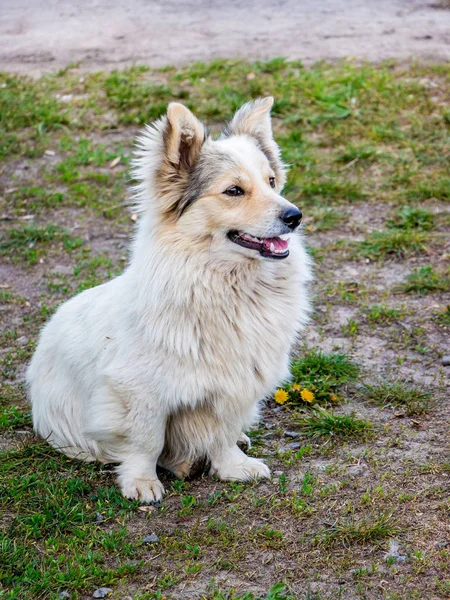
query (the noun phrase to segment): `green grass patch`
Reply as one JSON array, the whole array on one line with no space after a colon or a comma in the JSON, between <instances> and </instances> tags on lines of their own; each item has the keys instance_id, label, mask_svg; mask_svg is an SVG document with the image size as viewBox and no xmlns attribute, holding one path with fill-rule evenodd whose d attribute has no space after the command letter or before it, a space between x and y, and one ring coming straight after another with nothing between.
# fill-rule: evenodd
<instances>
[{"instance_id":1,"label":"green grass patch","mask_svg":"<svg viewBox=\"0 0 450 600\"><path fill-rule=\"evenodd\" d=\"M98 487L100 480L98 467L70 460L52 451L46 442L26 446L19 450L4 454L2 461L2 479L0 485L0 506L3 513L8 515L1 537L1 582L9 598L25 599L46 597L55 598L60 591L67 589L72 593L94 589L103 585L118 583L125 576L135 573L142 564L136 557L135 547L128 539L126 528L113 522L117 517L120 521L131 510L136 509L137 503L125 500L116 487ZM106 521L111 520L112 526L104 529L96 524L96 513L101 513Z\"/></svg>"},{"instance_id":2,"label":"green grass patch","mask_svg":"<svg viewBox=\"0 0 450 600\"><path fill-rule=\"evenodd\" d=\"M313 350L307 352L298 359L294 360L291 367L292 379L284 388L288 396L285 401L288 400L293 404L303 405L308 404L333 402L338 400L339 388L344 384L355 381L359 374L359 366L345 354L333 353L328 354Z\"/></svg>"},{"instance_id":3,"label":"green grass patch","mask_svg":"<svg viewBox=\"0 0 450 600\"><path fill-rule=\"evenodd\" d=\"M428 392L400 381L395 381L391 382L383 382L376 384L364 384L361 391L365 399L383 407L390 406L405 409L407 416L422 415L429 411L431 399L431 394Z\"/></svg>"},{"instance_id":4,"label":"green grass patch","mask_svg":"<svg viewBox=\"0 0 450 600\"><path fill-rule=\"evenodd\" d=\"M384 305L373 305L365 309L366 316L370 323L374 325L387 325L398 320L403 316L404 312L400 309L390 308Z\"/></svg>"},{"instance_id":5,"label":"green grass patch","mask_svg":"<svg viewBox=\"0 0 450 600\"><path fill-rule=\"evenodd\" d=\"M400 208L394 215L392 219L388 221L388 225L393 228L405 230L415 229L422 231L432 231L435 227L435 221L433 213L423 209L406 205Z\"/></svg>"},{"instance_id":6,"label":"green grass patch","mask_svg":"<svg viewBox=\"0 0 450 600\"><path fill-rule=\"evenodd\" d=\"M445 275L441 275L430 266L422 266L421 268L415 269L408 275L405 283L401 285L400 289L405 293L415 293L419 295L425 295L437 292L446 292L450 290L450 273Z\"/></svg>"},{"instance_id":7,"label":"green grass patch","mask_svg":"<svg viewBox=\"0 0 450 600\"><path fill-rule=\"evenodd\" d=\"M397 523L390 513L381 513L372 515L365 515L361 517L352 516L351 518L340 518L328 529L324 533L320 540L320 542L326 545L332 543L350 544L351 543L366 543L379 541L396 535L401 531Z\"/></svg>"},{"instance_id":8,"label":"green grass patch","mask_svg":"<svg viewBox=\"0 0 450 600\"><path fill-rule=\"evenodd\" d=\"M62 243L63 248L67 251L71 251L80 246L84 243L81 239L70 236L67 232L55 225L48 225L42 228L30 225L8 230L6 238L0 242L0 254L17 259L23 259L31 265L36 263L38 260L53 243Z\"/></svg>"},{"instance_id":9,"label":"green grass patch","mask_svg":"<svg viewBox=\"0 0 450 600\"><path fill-rule=\"evenodd\" d=\"M329 231L337 227L344 219L344 215L334 208L326 206L318 206L308 208L307 215L310 219L306 228L311 231L324 232Z\"/></svg>"},{"instance_id":10,"label":"green grass patch","mask_svg":"<svg viewBox=\"0 0 450 600\"><path fill-rule=\"evenodd\" d=\"M17 406L8 406L0 409L0 431L12 431L19 428L31 426L31 414L29 409L25 411Z\"/></svg>"},{"instance_id":11,"label":"green grass patch","mask_svg":"<svg viewBox=\"0 0 450 600\"><path fill-rule=\"evenodd\" d=\"M365 437L372 431L372 426L370 422L357 418L354 414L348 415L338 415L333 412L321 408L317 408L309 415L298 417L297 422L302 432L306 435L313 438L318 438L324 436L345 439L359 437Z\"/></svg>"},{"instance_id":12,"label":"green grass patch","mask_svg":"<svg viewBox=\"0 0 450 600\"><path fill-rule=\"evenodd\" d=\"M395 229L389 229L379 232L374 232L368 235L366 239L356 244L356 254L362 256L375 260L390 258L403 258L415 254L423 253L426 250L429 237L425 232L412 229L399 230Z\"/></svg>"},{"instance_id":13,"label":"green grass patch","mask_svg":"<svg viewBox=\"0 0 450 600\"><path fill-rule=\"evenodd\" d=\"M0 157L4 157L11 152L22 152L29 153L34 144L38 145L43 142L46 133L68 124L70 120L67 108L56 100L53 94L49 93L50 82L49 78L34 79L19 75L0 73ZM27 145L28 140L32 140L32 146Z\"/></svg>"}]
</instances>

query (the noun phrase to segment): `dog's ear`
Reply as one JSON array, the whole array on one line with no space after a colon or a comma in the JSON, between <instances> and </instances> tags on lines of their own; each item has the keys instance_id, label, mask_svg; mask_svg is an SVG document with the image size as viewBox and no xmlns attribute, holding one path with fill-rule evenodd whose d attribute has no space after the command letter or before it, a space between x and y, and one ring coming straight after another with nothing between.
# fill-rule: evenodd
<instances>
[{"instance_id":1,"label":"dog's ear","mask_svg":"<svg viewBox=\"0 0 450 600\"><path fill-rule=\"evenodd\" d=\"M265 154L275 173L277 182L280 187L284 185L286 177L285 172L285 166L281 159L279 148L273 137L270 112L274 102L274 98L269 96L252 101L245 104L237 111L232 120L223 132L223 137L228 137L232 135L249 135L255 139L259 147Z\"/></svg>"},{"instance_id":2,"label":"dog's ear","mask_svg":"<svg viewBox=\"0 0 450 600\"><path fill-rule=\"evenodd\" d=\"M138 139L133 161L133 175L138 183L134 188L134 209L138 212L152 211L164 216L178 218L194 199L188 194L190 177L199 158L207 133L204 127L188 108L178 103L172 103L168 105L167 114L157 121L146 127Z\"/></svg>"},{"instance_id":3,"label":"dog's ear","mask_svg":"<svg viewBox=\"0 0 450 600\"><path fill-rule=\"evenodd\" d=\"M259 140L273 139L270 112L274 101L273 97L269 97L261 98L244 104L236 113L228 126L226 131L232 134L238 135L247 134L252 136Z\"/></svg>"},{"instance_id":4,"label":"dog's ear","mask_svg":"<svg viewBox=\"0 0 450 600\"><path fill-rule=\"evenodd\" d=\"M167 112L161 123L160 129L162 137L162 161L156 172L154 181L156 186L157 196L160 202L159 207L164 215L172 215L178 218L192 201L188 195L189 179L198 159L206 137L206 131L201 122L194 116L190 110L180 103L170 103Z\"/></svg>"},{"instance_id":5,"label":"dog's ear","mask_svg":"<svg viewBox=\"0 0 450 600\"><path fill-rule=\"evenodd\" d=\"M173 102L169 104L167 111L167 117L166 126L163 135L167 160L175 167L184 170L190 170L194 165L200 153L203 144L205 140L205 130L202 124L192 113L188 108L181 104Z\"/></svg>"}]
</instances>

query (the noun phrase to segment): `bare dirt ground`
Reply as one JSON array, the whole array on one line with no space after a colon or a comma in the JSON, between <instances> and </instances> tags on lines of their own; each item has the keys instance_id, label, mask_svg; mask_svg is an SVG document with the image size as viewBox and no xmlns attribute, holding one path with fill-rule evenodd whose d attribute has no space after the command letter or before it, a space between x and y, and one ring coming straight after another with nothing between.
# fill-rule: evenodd
<instances>
[{"instance_id":1,"label":"bare dirt ground","mask_svg":"<svg viewBox=\"0 0 450 600\"><path fill-rule=\"evenodd\" d=\"M371 1L321 0L269 0L251 1L239 0L223 1L133 0L126 2L103 2L59 0L48 2L41 0L9 0L0 4L0 69L37 74L62 68L72 62L80 62L85 70L112 69L138 63L156 67L185 64L195 60L207 61L218 57L260 59L282 56L311 63L321 59L336 59L349 56L375 61L393 58L442 61L450 59L450 5L448 0L385 0Z\"/></svg>"}]
</instances>

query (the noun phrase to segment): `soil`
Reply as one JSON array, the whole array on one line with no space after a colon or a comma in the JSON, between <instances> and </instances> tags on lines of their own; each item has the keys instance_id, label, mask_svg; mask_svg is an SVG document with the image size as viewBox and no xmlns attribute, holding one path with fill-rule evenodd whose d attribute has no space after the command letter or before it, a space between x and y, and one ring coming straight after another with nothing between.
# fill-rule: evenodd
<instances>
[{"instance_id":1,"label":"soil","mask_svg":"<svg viewBox=\"0 0 450 600\"><path fill-rule=\"evenodd\" d=\"M428 61L445 61L450 59L450 3L446 0L379 0L375 2L356 0L349 2L345 0L261 0L257 1L165 0L131 0L127 2L102 2L59 0L49 3L42 0L19 0L0 4L0 69L36 75L63 68L70 63L80 63L84 70L98 70L120 68L134 64L147 64L153 67L185 64L196 60L207 61L216 58L266 59L279 56L302 60L306 65L322 59L337 59L349 57L372 61L413 58Z\"/></svg>"}]
</instances>

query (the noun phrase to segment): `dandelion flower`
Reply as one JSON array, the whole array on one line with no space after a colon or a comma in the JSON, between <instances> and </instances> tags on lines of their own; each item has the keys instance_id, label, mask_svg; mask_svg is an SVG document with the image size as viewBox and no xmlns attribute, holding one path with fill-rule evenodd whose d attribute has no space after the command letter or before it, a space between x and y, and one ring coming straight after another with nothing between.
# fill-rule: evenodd
<instances>
[{"instance_id":1,"label":"dandelion flower","mask_svg":"<svg viewBox=\"0 0 450 600\"><path fill-rule=\"evenodd\" d=\"M334 402L338 401L338 397L336 395L332 394L331 396L330 394L330 399L333 403Z\"/></svg>"},{"instance_id":2,"label":"dandelion flower","mask_svg":"<svg viewBox=\"0 0 450 600\"><path fill-rule=\"evenodd\" d=\"M310 403L314 400L314 393L307 389L303 389L301 392L301 396L304 401Z\"/></svg>"},{"instance_id":3,"label":"dandelion flower","mask_svg":"<svg viewBox=\"0 0 450 600\"><path fill-rule=\"evenodd\" d=\"M289 396L287 392L283 389L279 388L275 393L274 396L275 402L279 404L283 404L288 400Z\"/></svg>"},{"instance_id":4,"label":"dandelion flower","mask_svg":"<svg viewBox=\"0 0 450 600\"><path fill-rule=\"evenodd\" d=\"M293 384L291 387L291 389L295 391L299 391L301 390L301 386L298 384Z\"/></svg>"}]
</instances>

